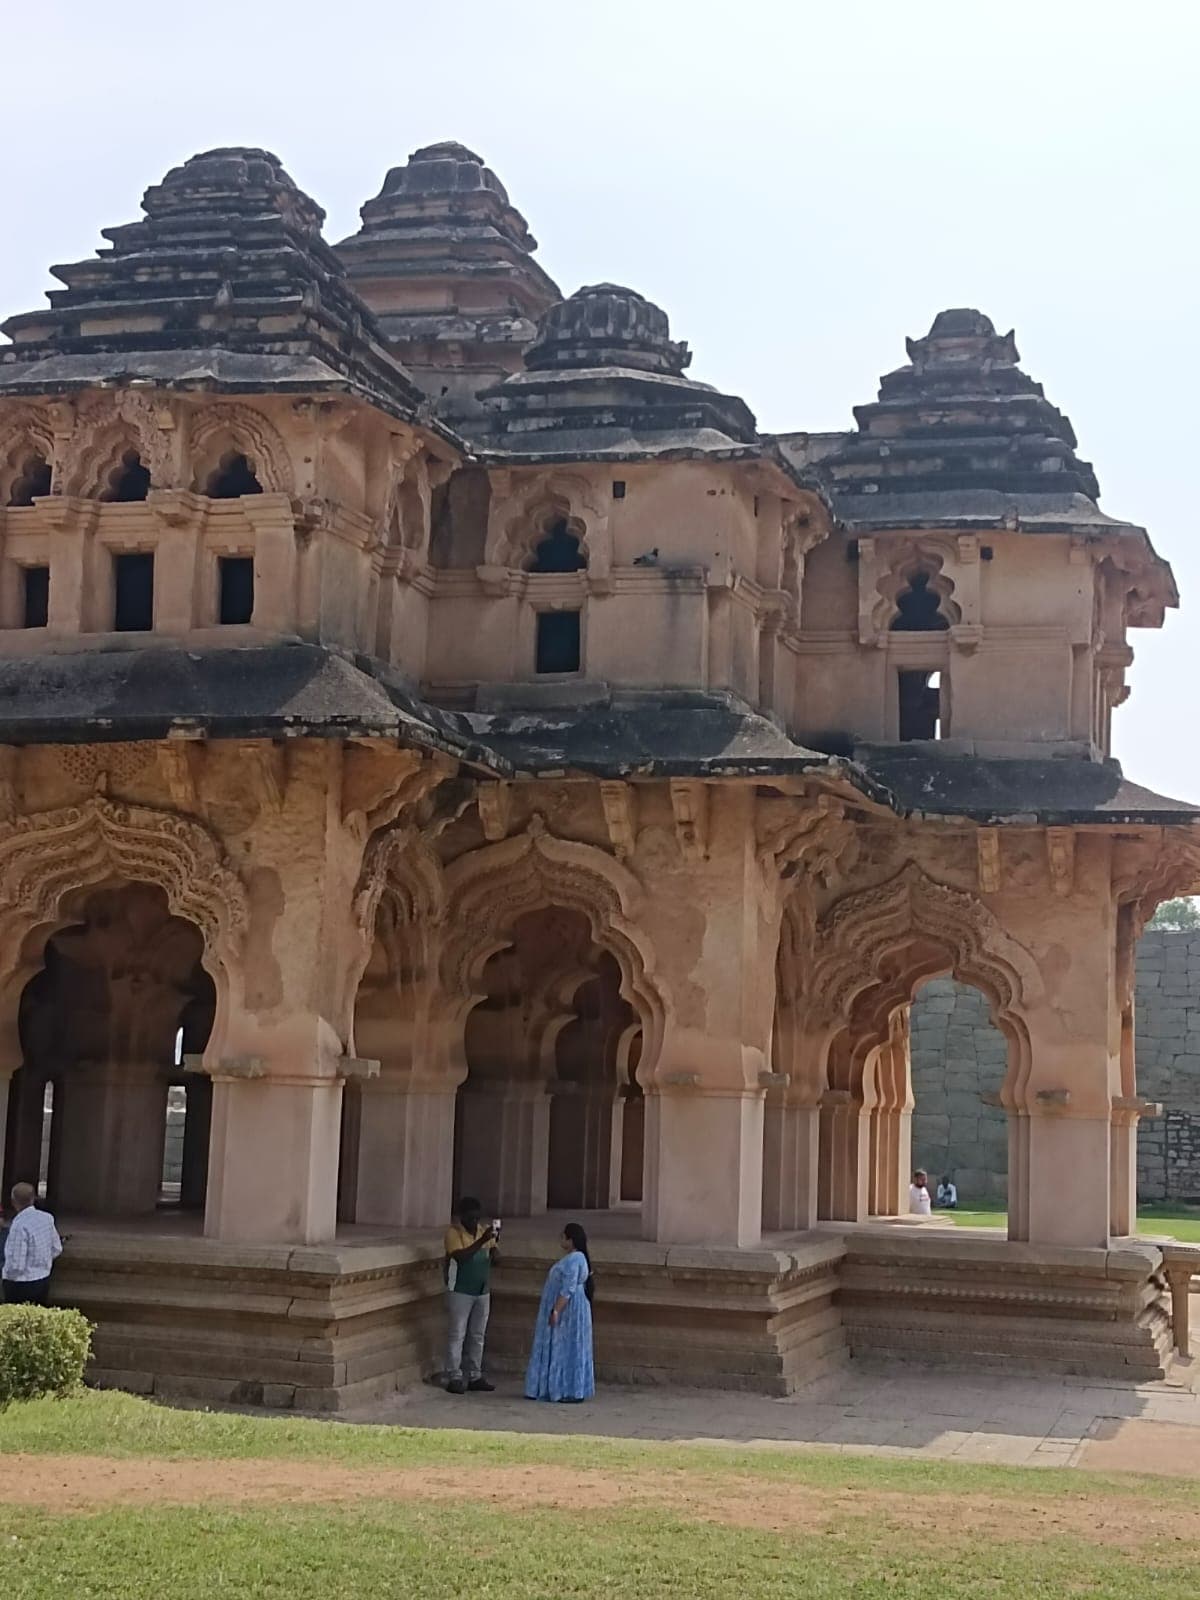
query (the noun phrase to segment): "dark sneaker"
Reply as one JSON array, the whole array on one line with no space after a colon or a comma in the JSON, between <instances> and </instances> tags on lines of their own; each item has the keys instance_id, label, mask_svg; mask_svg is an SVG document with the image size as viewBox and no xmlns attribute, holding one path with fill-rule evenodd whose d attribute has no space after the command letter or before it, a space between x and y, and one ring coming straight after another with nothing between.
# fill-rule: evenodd
<instances>
[{"instance_id":1,"label":"dark sneaker","mask_svg":"<svg viewBox=\"0 0 1200 1600\"><path fill-rule=\"evenodd\" d=\"M469 1383L468 1388L470 1392L495 1392L495 1386L482 1376Z\"/></svg>"},{"instance_id":2,"label":"dark sneaker","mask_svg":"<svg viewBox=\"0 0 1200 1600\"><path fill-rule=\"evenodd\" d=\"M449 1394L458 1395L462 1395L466 1393L466 1385L462 1379L454 1379L449 1382L446 1387Z\"/></svg>"}]
</instances>

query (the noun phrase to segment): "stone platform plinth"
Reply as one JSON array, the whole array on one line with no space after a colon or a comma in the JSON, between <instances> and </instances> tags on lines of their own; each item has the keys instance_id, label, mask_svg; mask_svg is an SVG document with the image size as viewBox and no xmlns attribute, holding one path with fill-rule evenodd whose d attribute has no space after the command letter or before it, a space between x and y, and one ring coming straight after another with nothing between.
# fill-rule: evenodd
<instances>
[{"instance_id":1,"label":"stone platform plinth","mask_svg":"<svg viewBox=\"0 0 1200 1600\"><path fill-rule=\"evenodd\" d=\"M1012 1244L1002 1237L908 1227L885 1232L849 1232L844 1235L845 1255L840 1267L839 1307L851 1356L1100 1377L1143 1380L1163 1376L1170 1349L1170 1325L1161 1251L1151 1244L1123 1240L1106 1250Z\"/></svg>"},{"instance_id":2,"label":"stone platform plinth","mask_svg":"<svg viewBox=\"0 0 1200 1600\"><path fill-rule=\"evenodd\" d=\"M1162 1375L1169 1350L1169 1320L1161 1250L1146 1241L1104 1251L1012 1245L1002 1238L915 1226L821 1229L749 1250L659 1246L631 1237L636 1220L607 1222L615 1236L596 1236L606 1224L588 1216L596 1280L596 1366L601 1382L691 1385L785 1396L851 1357L1141 1379ZM442 1366L441 1235L352 1229L329 1247L221 1245L179 1227L70 1230L71 1237L55 1279L55 1300L79 1306L97 1325L93 1382L179 1399L329 1411L359 1407L431 1376ZM502 1263L495 1273L488 1362L499 1370L519 1371L527 1356L544 1275L557 1254L560 1220L546 1217L506 1227Z\"/></svg>"},{"instance_id":3,"label":"stone platform plinth","mask_svg":"<svg viewBox=\"0 0 1200 1600\"><path fill-rule=\"evenodd\" d=\"M599 1381L690 1385L785 1395L845 1360L845 1345L834 1301L842 1246L839 1238L813 1238L785 1248L745 1250L656 1245L633 1240L592 1242L591 1255L596 1276L594 1314L596 1371ZM522 1370L528 1355L544 1278L558 1251L554 1240L543 1238L505 1239L503 1264L493 1276L493 1307L488 1342L489 1360L502 1370Z\"/></svg>"},{"instance_id":4,"label":"stone platform plinth","mask_svg":"<svg viewBox=\"0 0 1200 1600\"><path fill-rule=\"evenodd\" d=\"M314 1247L223 1245L199 1238L141 1237L126 1232L73 1235L55 1277L54 1301L77 1306L97 1324L91 1381L171 1398L310 1410L338 1410L365 1403L421 1379L433 1369L441 1336L441 1250L429 1244L363 1243Z\"/></svg>"}]
</instances>

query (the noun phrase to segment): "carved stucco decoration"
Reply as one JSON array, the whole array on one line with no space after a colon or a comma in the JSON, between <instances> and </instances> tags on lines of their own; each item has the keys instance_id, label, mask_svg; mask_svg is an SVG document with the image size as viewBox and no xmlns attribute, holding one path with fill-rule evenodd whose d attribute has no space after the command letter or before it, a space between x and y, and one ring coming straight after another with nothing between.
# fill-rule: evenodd
<instances>
[{"instance_id":1,"label":"carved stucco decoration","mask_svg":"<svg viewBox=\"0 0 1200 1600\"><path fill-rule=\"evenodd\" d=\"M570 532L579 539L582 553L586 556L589 581L605 582L611 570L612 558L608 506L602 502L593 485L580 474L558 472L538 477L512 489L510 476L502 472L493 475L493 499L485 546L485 567L491 569L519 569L556 521L565 521Z\"/></svg>"},{"instance_id":2,"label":"carved stucco decoration","mask_svg":"<svg viewBox=\"0 0 1200 1600\"><path fill-rule=\"evenodd\" d=\"M53 466L55 456L55 419L49 406L24 405L0 416L0 507L7 505L15 481L21 474L29 457L36 452Z\"/></svg>"},{"instance_id":3,"label":"carved stucco decoration","mask_svg":"<svg viewBox=\"0 0 1200 1600\"><path fill-rule=\"evenodd\" d=\"M963 622L963 609L955 597L956 583L948 568L956 562L958 552L954 539L925 538L894 541L863 539L859 541L859 643L883 646L898 612L898 599L919 573L929 577L929 589L938 596L940 613L952 628Z\"/></svg>"},{"instance_id":4,"label":"carved stucco decoration","mask_svg":"<svg viewBox=\"0 0 1200 1600\"><path fill-rule=\"evenodd\" d=\"M649 942L636 920L644 891L629 869L598 848L553 837L538 814L534 816L523 833L459 856L446 870L447 934L442 960L443 987L450 995L460 997L463 1018L482 996L482 973L488 959L509 944L514 923L528 912L555 906L578 911L587 919L595 945L612 955L621 971L621 993L643 1022L645 1041L641 1072L651 1078L660 1051L667 1009Z\"/></svg>"},{"instance_id":5,"label":"carved stucco decoration","mask_svg":"<svg viewBox=\"0 0 1200 1600\"><path fill-rule=\"evenodd\" d=\"M767 891L786 894L797 877L806 875L829 888L836 880L857 839L854 825L846 819L844 804L830 794L820 794L811 799L800 796L760 801L757 822L758 861Z\"/></svg>"},{"instance_id":6,"label":"carved stucco decoration","mask_svg":"<svg viewBox=\"0 0 1200 1600\"><path fill-rule=\"evenodd\" d=\"M96 498L105 492L112 473L118 469L126 451L135 450L150 473L151 488L176 488L174 453L174 416L168 404L137 391L118 390L90 396L82 401L76 412L74 426L64 446L61 463L61 492L69 496Z\"/></svg>"},{"instance_id":7,"label":"carved stucco decoration","mask_svg":"<svg viewBox=\"0 0 1200 1600\"><path fill-rule=\"evenodd\" d=\"M934 881L911 861L887 882L850 894L838 901L815 923L811 963L806 974L806 988L814 1006L832 1020L844 1019L863 990L888 980L894 969L901 984L910 981L896 961L905 946L917 940L940 949L958 979L979 985L1002 1014L1013 1015L1044 1000L1044 985L1036 962L1029 952L1008 934L978 898Z\"/></svg>"},{"instance_id":8,"label":"carved stucco decoration","mask_svg":"<svg viewBox=\"0 0 1200 1600\"><path fill-rule=\"evenodd\" d=\"M191 418L189 428L192 488L202 494L209 477L217 469L224 454L235 451L245 454L264 492L295 493L294 474L287 446L275 426L265 415L248 405L232 403L204 407Z\"/></svg>"},{"instance_id":9,"label":"carved stucco decoration","mask_svg":"<svg viewBox=\"0 0 1200 1600\"><path fill-rule=\"evenodd\" d=\"M117 804L98 794L80 805L15 817L0 824L0 1069L18 1064L17 1015L24 984L38 969L45 940L66 915L66 900L78 891L115 880L155 885L164 891L170 912L195 924L204 938L203 963L216 982L218 1018L214 1033L227 1006L229 977L237 968L250 914L245 889L214 835L196 821L143 806Z\"/></svg>"}]
</instances>

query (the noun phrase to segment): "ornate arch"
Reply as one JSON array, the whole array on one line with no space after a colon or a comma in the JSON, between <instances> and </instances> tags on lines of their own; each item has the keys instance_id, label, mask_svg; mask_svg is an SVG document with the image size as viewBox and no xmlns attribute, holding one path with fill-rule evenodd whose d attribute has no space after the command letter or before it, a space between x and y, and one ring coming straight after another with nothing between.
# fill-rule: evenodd
<instances>
[{"instance_id":1,"label":"ornate arch","mask_svg":"<svg viewBox=\"0 0 1200 1600\"><path fill-rule=\"evenodd\" d=\"M212 473L218 468L222 456L232 448L245 455L264 492L294 493L294 477L290 456L283 438L270 420L253 407L238 403L206 406L191 419L189 435L191 485L195 492L202 493Z\"/></svg>"},{"instance_id":2,"label":"ornate arch","mask_svg":"<svg viewBox=\"0 0 1200 1600\"><path fill-rule=\"evenodd\" d=\"M117 391L89 397L79 406L63 464L63 492L70 496L96 498L104 491L111 473L118 467L125 452L135 450L149 472L152 488L174 487L174 470L170 433L162 424L163 418L148 396L130 391Z\"/></svg>"},{"instance_id":3,"label":"ornate arch","mask_svg":"<svg viewBox=\"0 0 1200 1600\"><path fill-rule=\"evenodd\" d=\"M153 884L163 890L171 913L193 923L204 937L203 963L216 984L217 1008L214 1038L227 1007L230 976L236 967L249 916L246 891L214 835L199 822L149 807L115 803L99 794L76 806L19 816L0 824L0 1054L14 1047L17 1010L25 984L39 969L47 940L68 915L67 901L76 893L117 879Z\"/></svg>"},{"instance_id":4,"label":"ornate arch","mask_svg":"<svg viewBox=\"0 0 1200 1600\"><path fill-rule=\"evenodd\" d=\"M869 1052L887 1040L894 1010L910 1001L922 981L945 972L980 989L991 1004L995 1021L1010 1043L1010 1060L1004 1095L1015 1103L1027 1081L1030 1065L1025 1013L1046 997L1041 975L1033 956L1004 930L988 908L976 897L932 880L912 861L886 882L852 893L834 904L816 923L805 986L813 1011L823 1020L831 1087L858 1093Z\"/></svg>"},{"instance_id":5,"label":"ornate arch","mask_svg":"<svg viewBox=\"0 0 1200 1600\"><path fill-rule=\"evenodd\" d=\"M20 816L0 825L0 948L13 949L13 939L23 942L32 931L59 919L63 898L77 890L115 879L149 883L164 889L171 913L194 923L204 936L207 956L226 965L234 957L249 920L245 889L214 835L197 821L148 807L115 803L97 794L79 805Z\"/></svg>"},{"instance_id":6,"label":"ornate arch","mask_svg":"<svg viewBox=\"0 0 1200 1600\"><path fill-rule=\"evenodd\" d=\"M607 508L601 504L590 481L575 473L553 473L547 477L539 477L511 494L497 509L489 523L484 564L495 567L521 569L532 551L556 521L565 521L570 532L578 539L590 572L606 574L612 565Z\"/></svg>"},{"instance_id":7,"label":"ornate arch","mask_svg":"<svg viewBox=\"0 0 1200 1600\"><path fill-rule=\"evenodd\" d=\"M524 833L460 856L446 870L447 933L442 956L443 985L448 993L461 997L464 1016L479 1001L483 968L490 957L508 945L513 924L526 913L553 905L580 912L586 918L595 944L613 956L621 973L621 994L642 1020L645 1036L641 1070L649 1077L657 1063L667 1006L653 971L653 953L635 919L643 891L629 870L595 847L556 838L547 831L543 818L535 814Z\"/></svg>"},{"instance_id":8,"label":"ornate arch","mask_svg":"<svg viewBox=\"0 0 1200 1600\"><path fill-rule=\"evenodd\" d=\"M945 567L955 553L951 544L933 539L904 539L888 550L885 557L886 569L877 581L876 588L879 597L873 605L871 620L875 634L886 634L899 614L899 598L911 585L915 576L927 575L929 590L937 595L939 612L950 626L961 623L962 609L953 598L956 586Z\"/></svg>"},{"instance_id":9,"label":"ornate arch","mask_svg":"<svg viewBox=\"0 0 1200 1600\"><path fill-rule=\"evenodd\" d=\"M40 455L53 469L55 450L54 428L49 408L32 405L8 413L0 427L0 508L8 504L14 484L23 471L27 460L34 454Z\"/></svg>"}]
</instances>

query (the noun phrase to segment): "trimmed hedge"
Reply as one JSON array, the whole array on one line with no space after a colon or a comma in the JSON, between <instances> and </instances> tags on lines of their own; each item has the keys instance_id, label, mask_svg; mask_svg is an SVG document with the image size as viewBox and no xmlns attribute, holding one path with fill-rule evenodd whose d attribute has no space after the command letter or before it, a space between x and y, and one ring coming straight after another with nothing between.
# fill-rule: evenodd
<instances>
[{"instance_id":1,"label":"trimmed hedge","mask_svg":"<svg viewBox=\"0 0 1200 1600\"><path fill-rule=\"evenodd\" d=\"M46 1395L64 1395L79 1387L91 1348L92 1324L76 1310L19 1304L0 1306L0 1408L15 1400L33 1399Z\"/></svg>"}]
</instances>

